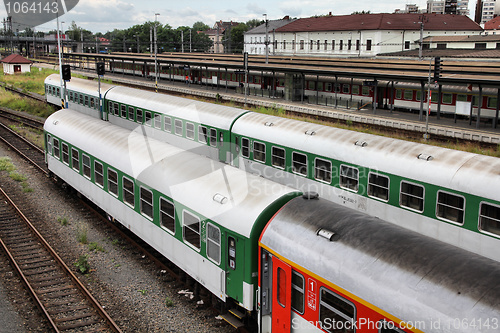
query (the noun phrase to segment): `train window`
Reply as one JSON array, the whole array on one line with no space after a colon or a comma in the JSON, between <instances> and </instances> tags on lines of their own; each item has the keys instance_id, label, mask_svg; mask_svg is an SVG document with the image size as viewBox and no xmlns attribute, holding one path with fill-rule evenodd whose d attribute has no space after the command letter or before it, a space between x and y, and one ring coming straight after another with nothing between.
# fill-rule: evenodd
<instances>
[{"instance_id":1,"label":"train window","mask_svg":"<svg viewBox=\"0 0 500 333\"><path fill-rule=\"evenodd\" d=\"M357 95L359 95L359 85L352 85L352 94Z\"/></svg>"},{"instance_id":2,"label":"train window","mask_svg":"<svg viewBox=\"0 0 500 333\"><path fill-rule=\"evenodd\" d=\"M90 100L90 107L95 109L96 108L95 101L94 97L91 97Z\"/></svg>"},{"instance_id":3,"label":"train window","mask_svg":"<svg viewBox=\"0 0 500 333\"><path fill-rule=\"evenodd\" d=\"M161 131L161 115L159 114L155 114L154 117L154 126L156 129L160 129Z\"/></svg>"},{"instance_id":4,"label":"train window","mask_svg":"<svg viewBox=\"0 0 500 333\"><path fill-rule=\"evenodd\" d=\"M354 332L354 328L352 324L355 322L356 310L354 304L342 298L338 295L323 287L321 287L320 291L319 320L322 325L321 327L328 332L338 332L347 333ZM338 327L342 327L342 330L336 329ZM335 326L331 324L335 322Z\"/></svg>"},{"instance_id":5,"label":"train window","mask_svg":"<svg viewBox=\"0 0 500 333\"><path fill-rule=\"evenodd\" d=\"M446 220L452 222L456 223L463 224L464 220L465 201L464 197L454 194L442 191L438 191L437 198L437 203L436 214L438 218Z\"/></svg>"},{"instance_id":6,"label":"train window","mask_svg":"<svg viewBox=\"0 0 500 333\"><path fill-rule=\"evenodd\" d=\"M323 159L317 158L315 160L314 175L315 179L323 182L330 183L331 183L332 173L332 163L329 161Z\"/></svg>"},{"instance_id":7,"label":"train window","mask_svg":"<svg viewBox=\"0 0 500 333\"><path fill-rule=\"evenodd\" d=\"M83 105L83 95L81 94L79 94L79 104Z\"/></svg>"},{"instance_id":8,"label":"train window","mask_svg":"<svg viewBox=\"0 0 500 333\"><path fill-rule=\"evenodd\" d=\"M210 131L209 141L210 145L216 147L217 145L217 130L213 128L211 128Z\"/></svg>"},{"instance_id":9,"label":"train window","mask_svg":"<svg viewBox=\"0 0 500 333\"><path fill-rule=\"evenodd\" d=\"M314 90L316 89L315 82L313 81L308 81L308 89L310 90Z\"/></svg>"},{"instance_id":10,"label":"train window","mask_svg":"<svg viewBox=\"0 0 500 333\"><path fill-rule=\"evenodd\" d=\"M71 151L72 167L74 170L79 172L80 171L79 158L79 151L74 148L72 148Z\"/></svg>"},{"instance_id":11,"label":"train window","mask_svg":"<svg viewBox=\"0 0 500 333\"><path fill-rule=\"evenodd\" d=\"M368 179L368 196L387 201L389 200L389 177L370 172Z\"/></svg>"},{"instance_id":12,"label":"train window","mask_svg":"<svg viewBox=\"0 0 500 333\"><path fill-rule=\"evenodd\" d=\"M165 228L169 231L175 234L175 211L174 204L171 202L162 197L160 199L160 220L161 226Z\"/></svg>"},{"instance_id":13,"label":"train window","mask_svg":"<svg viewBox=\"0 0 500 333\"><path fill-rule=\"evenodd\" d=\"M69 101L73 102L73 92L69 92Z\"/></svg>"},{"instance_id":14,"label":"train window","mask_svg":"<svg viewBox=\"0 0 500 333\"><path fill-rule=\"evenodd\" d=\"M242 156L248 158L250 155L250 142L248 138L242 138L241 141L241 146Z\"/></svg>"},{"instance_id":15,"label":"train window","mask_svg":"<svg viewBox=\"0 0 500 333\"><path fill-rule=\"evenodd\" d=\"M139 109L137 109L136 112L137 115L136 122L142 124L143 122L143 110Z\"/></svg>"},{"instance_id":16,"label":"train window","mask_svg":"<svg viewBox=\"0 0 500 333\"><path fill-rule=\"evenodd\" d=\"M479 224L479 229L486 232L492 233L496 235L500 235L500 206L494 205L484 202L480 203Z\"/></svg>"},{"instance_id":17,"label":"train window","mask_svg":"<svg viewBox=\"0 0 500 333\"><path fill-rule=\"evenodd\" d=\"M140 207L141 213L150 218L151 219L153 219L153 195L152 191L141 186L140 189Z\"/></svg>"},{"instance_id":18,"label":"train window","mask_svg":"<svg viewBox=\"0 0 500 333\"><path fill-rule=\"evenodd\" d=\"M135 197L134 184L133 180L130 179L126 177L123 177L123 200L124 202L132 207L135 207Z\"/></svg>"},{"instance_id":19,"label":"train window","mask_svg":"<svg viewBox=\"0 0 500 333\"><path fill-rule=\"evenodd\" d=\"M62 153L63 163L66 163L64 164L69 165L69 148L67 144L63 142L62 145Z\"/></svg>"},{"instance_id":20,"label":"train window","mask_svg":"<svg viewBox=\"0 0 500 333\"><path fill-rule=\"evenodd\" d=\"M344 165L341 165L340 170L340 187L357 192L358 191L359 177L359 170L356 168Z\"/></svg>"},{"instance_id":21,"label":"train window","mask_svg":"<svg viewBox=\"0 0 500 333\"><path fill-rule=\"evenodd\" d=\"M488 97L487 102L487 107L490 108L496 108L497 104L497 98L495 97Z\"/></svg>"},{"instance_id":22,"label":"train window","mask_svg":"<svg viewBox=\"0 0 500 333\"><path fill-rule=\"evenodd\" d=\"M456 100L459 101L467 101L467 95L461 94L457 94Z\"/></svg>"},{"instance_id":23,"label":"train window","mask_svg":"<svg viewBox=\"0 0 500 333\"><path fill-rule=\"evenodd\" d=\"M330 92L331 92L333 88L333 84L331 82L327 82L329 83L326 83L326 86L325 91Z\"/></svg>"},{"instance_id":24,"label":"train window","mask_svg":"<svg viewBox=\"0 0 500 333\"><path fill-rule=\"evenodd\" d=\"M134 116L134 107L130 106L128 108L128 119L132 121L135 121Z\"/></svg>"},{"instance_id":25,"label":"train window","mask_svg":"<svg viewBox=\"0 0 500 333\"><path fill-rule=\"evenodd\" d=\"M118 103L114 103L113 106L113 112L115 116L119 116L119 105Z\"/></svg>"},{"instance_id":26,"label":"train window","mask_svg":"<svg viewBox=\"0 0 500 333\"><path fill-rule=\"evenodd\" d=\"M113 112L113 102L109 101L108 104L108 112L111 113ZM76 99L76 95L75 93L75 97Z\"/></svg>"},{"instance_id":27,"label":"train window","mask_svg":"<svg viewBox=\"0 0 500 333\"><path fill-rule=\"evenodd\" d=\"M405 89L404 92L404 99L407 100L413 100L413 90L409 89Z\"/></svg>"},{"instance_id":28,"label":"train window","mask_svg":"<svg viewBox=\"0 0 500 333\"><path fill-rule=\"evenodd\" d=\"M422 95L420 90L417 90L416 93L416 101L421 101L421 97ZM425 102L425 99L424 100Z\"/></svg>"},{"instance_id":29,"label":"train window","mask_svg":"<svg viewBox=\"0 0 500 333\"><path fill-rule=\"evenodd\" d=\"M291 301L291 305L292 309L301 314L305 313L304 312L304 296L305 292L304 285L304 277L299 273L295 271L292 271L292 280Z\"/></svg>"},{"instance_id":30,"label":"train window","mask_svg":"<svg viewBox=\"0 0 500 333\"><path fill-rule=\"evenodd\" d=\"M305 176L307 176L307 157L306 155L301 153L293 152L292 155L292 171L295 173Z\"/></svg>"},{"instance_id":31,"label":"train window","mask_svg":"<svg viewBox=\"0 0 500 333\"><path fill-rule=\"evenodd\" d=\"M402 97L402 89L396 89L395 94L395 98L397 99L401 99Z\"/></svg>"},{"instance_id":32,"label":"train window","mask_svg":"<svg viewBox=\"0 0 500 333\"><path fill-rule=\"evenodd\" d=\"M59 140L55 138L53 138L53 155L58 159L60 159L60 151Z\"/></svg>"},{"instance_id":33,"label":"train window","mask_svg":"<svg viewBox=\"0 0 500 333\"><path fill-rule=\"evenodd\" d=\"M448 93L444 93L442 97L442 103L447 104L452 104L453 99L452 97L453 95Z\"/></svg>"},{"instance_id":34,"label":"train window","mask_svg":"<svg viewBox=\"0 0 500 333\"><path fill-rule=\"evenodd\" d=\"M96 161L94 161L94 176L95 182L98 186L103 187L104 187L104 177L103 166L100 162Z\"/></svg>"},{"instance_id":35,"label":"train window","mask_svg":"<svg viewBox=\"0 0 500 333\"><path fill-rule=\"evenodd\" d=\"M343 93L345 94L349 94L350 92L350 88L348 84L343 84L342 89L343 89Z\"/></svg>"},{"instance_id":36,"label":"train window","mask_svg":"<svg viewBox=\"0 0 500 333\"><path fill-rule=\"evenodd\" d=\"M164 130L167 132L171 133L171 117L164 116Z\"/></svg>"},{"instance_id":37,"label":"train window","mask_svg":"<svg viewBox=\"0 0 500 333\"><path fill-rule=\"evenodd\" d=\"M87 106L89 105L89 100L88 96L84 96L84 105Z\"/></svg>"},{"instance_id":38,"label":"train window","mask_svg":"<svg viewBox=\"0 0 500 333\"><path fill-rule=\"evenodd\" d=\"M149 126L152 126L152 115L150 111L145 111L145 124Z\"/></svg>"},{"instance_id":39,"label":"train window","mask_svg":"<svg viewBox=\"0 0 500 333\"><path fill-rule=\"evenodd\" d=\"M286 308L286 295L288 287L287 284L286 276L286 272L280 267L278 267L277 272L277 282L276 291L277 293L276 298L279 304L284 308Z\"/></svg>"},{"instance_id":40,"label":"train window","mask_svg":"<svg viewBox=\"0 0 500 333\"><path fill-rule=\"evenodd\" d=\"M214 261L215 263L220 264L221 242L221 233L219 228L215 226L208 222L207 227L207 257Z\"/></svg>"},{"instance_id":41,"label":"train window","mask_svg":"<svg viewBox=\"0 0 500 333\"><path fill-rule=\"evenodd\" d=\"M340 93L340 88L341 88L340 84L336 83L334 86L334 89L336 93Z\"/></svg>"},{"instance_id":42,"label":"train window","mask_svg":"<svg viewBox=\"0 0 500 333\"><path fill-rule=\"evenodd\" d=\"M57 92L56 96L60 96L60 88L57 88Z\"/></svg>"},{"instance_id":43,"label":"train window","mask_svg":"<svg viewBox=\"0 0 500 333\"><path fill-rule=\"evenodd\" d=\"M266 148L264 143L254 141L253 145L254 155L254 160L259 161L265 163L266 161Z\"/></svg>"},{"instance_id":44,"label":"train window","mask_svg":"<svg viewBox=\"0 0 500 333\"><path fill-rule=\"evenodd\" d=\"M117 172L109 168L107 173L108 175L108 192L118 197L118 177Z\"/></svg>"},{"instance_id":45,"label":"train window","mask_svg":"<svg viewBox=\"0 0 500 333\"><path fill-rule=\"evenodd\" d=\"M285 149L278 147L272 147L272 151L271 160L272 165L281 169L285 169Z\"/></svg>"},{"instance_id":46,"label":"train window","mask_svg":"<svg viewBox=\"0 0 500 333\"><path fill-rule=\"evenodd\" d=\"M121 106L121 117L123 118L127 118L127 106L123 104Z\"/></svg>"},{"instance_id":47,"label":"train window","mask_svg":"<svg viewBox=\"0 0 500 333\"><path fill-rule=\"evenodd\" d=\"M183 240L195 247L196 249L200 249L200 222L199 218L186 211L183 211Z\"/></svg>"},{"instance_id":48,"label":"train window","mask_svg":"<svg viewBox=\"0 0 500 333\"><path fill-rule=\"evenodd\" d=\"M437 103L438 101L438 96L437 92L435 92L431 94L431 102L433 103Z\"/></svg>"},{"instance_id":49,"label":"train window","mask_svg":"<svg viewBox=\"0 0 500 333\"><path fill-rule=\"evenodd\" d=\"M362 95L367 96L369 96L370 92L370 87L367 86L363 86L362 89Z\"/></svg>"},{"instance_id":50,"label":"train window","mask_svg":"<svg viewBox=\"0 0 500 333\"><path fill-rule=\"evenodd\" d=\"M190 139L194 140L195 136L195 128L193 123L187 122L186 123L186 136L189 140Z\"/></svg>"},{"instance_id":51,"label":"train window","mask_svg":"<svg viewBox=\"0 0 500 333\"><path fill-rule=\"evenodd\" d=\"M424 202L424 188L423 186L402 181L400 189L400 206L406 207L415 210L419 212L423 212Z\"/></svg>"},{"instance_id":52,"label":"train window","mask_svg":"<svg viewBox=\"0 0 500 333\"><path fill-rule=\"evenodd\" d=\"M202 143L207 143L207 128L204 126L199 126L198 129L198 141Z\"/></svg>"},{"instance_id":53,"label":"train window","mask_svg":"<svg viewBox=\"0 0 500 333\"><path fill-rule=\"evenodd\" d=\"M319 91L323 91L324 87L324 83L320 81L320 82L317 83L317 90Z\"/></svg>"},{"instance_id":54,"label":"train window","mask_svg":"<svg viewBox=\"0 0 500 333\"><path fill-rule=\"evenodd\" d=\"M82 162L83 172L83 176L89 179L91 179L91 166L90 157L85 154L82 154Z\"/></svg>"}]
</instances>

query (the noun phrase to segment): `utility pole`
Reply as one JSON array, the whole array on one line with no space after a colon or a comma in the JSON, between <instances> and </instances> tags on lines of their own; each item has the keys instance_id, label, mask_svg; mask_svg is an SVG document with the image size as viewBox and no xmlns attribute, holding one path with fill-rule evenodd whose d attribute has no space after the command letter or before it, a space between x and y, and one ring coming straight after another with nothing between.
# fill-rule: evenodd
<instances>
[{"instance_id":1,"label":"utility pole","mask_svg":"<svg viewBox=\"0 0 500 333\"><path fill-rule=\"evenodd\" d=\"M419 44L420 42L419 51L419 60L422 60L423 37L424 25L428 20L425 16L426 15L422 15L419 17L420 23L420 37Z\"/></svg>"},{"instance_id":2,"label":"utility pole","mask_svg":"<svg viewBox=\"0 0 500 333\"><path fill-rule=\"evenodd\" d=\"M184 53L184 37L183 30L181 30L181 52Z\"/></svg>"},{"instance_id":3,"label":"utility pole","mask_svg":"<svg viewBox=\"0 0 500 333\"><path fill-rule=\"evenodd\" d=\"M150 52L150 57L152 57L153 53L153 44L152 46L153 42L152 31L152 27L150 27L150 50L149 48Z\"/></svg>"},{"instance_id":4,"label":"utility pole","mask_svg":"<svg viewBox=\"0 0 500 333\"><path fill-rule=\"evenodd\" d=\"M190 40L189 47L190 45L189 51L191 54L192 50L192 29L189 29L190 36Z\"/></svg>"}]
</instances>

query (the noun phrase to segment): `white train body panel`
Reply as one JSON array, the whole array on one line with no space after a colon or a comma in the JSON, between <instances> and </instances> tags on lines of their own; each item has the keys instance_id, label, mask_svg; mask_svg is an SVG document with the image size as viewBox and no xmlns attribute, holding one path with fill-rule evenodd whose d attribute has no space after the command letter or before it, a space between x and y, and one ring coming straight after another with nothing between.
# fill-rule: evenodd
<instances>
[{"instance_id":1,"label":"white train body panel","mask_svg":"<svg viewBox=\"0 0 500 333\"><path fill-rule=\"evenodd\" d=\"M114 168L169 197L176 201L176 214L183 214L179 207L183 206L192 211L243 237L250 238L255 224L263 210L284 196L293 195L297 191L249 174L231 166L188 152L159 141L144 136L139 132L132 132L103 121L86 116L76 111L65 109L55 113L48 118L45 124L45 130L53 136L66 140L86 153L108 164ZM221 299L225 300L225 271L209 260L200 255L199 251L174 237L168 232L155 224L149 219L81 175L48 153L48 165L50 170L152 246ZM246 285L242 304L252 310L254 297L254 286ZM224 198L223 204L215 200L216 194Z\"/></svg>"}]
</instances>

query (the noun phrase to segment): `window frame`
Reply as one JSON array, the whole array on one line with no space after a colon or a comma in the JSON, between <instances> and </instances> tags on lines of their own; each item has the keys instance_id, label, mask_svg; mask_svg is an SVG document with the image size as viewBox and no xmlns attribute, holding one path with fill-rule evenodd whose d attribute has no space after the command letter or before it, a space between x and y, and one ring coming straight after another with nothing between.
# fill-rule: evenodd
<instances>
[{"instance_id":1,"label":"window frame","mask_svg":"<svg viewBox=\"0 0 500 333\"><path fill-rule=\"evenodd\" d=\"M164 116L164 131L170 133L172 133L172 120L170 116Z\"/></svg>"},{"instance_id":2,"label":"window frame","mask_svg":"<svg viewBox=\"0 0 500 333\"><path fill-rule=\"evenodd\" d=\"M155 113L153 118L154 128L157 129L161 130L162 128L161 114Z\"/></svg>"},{"instance_id":3,"label":"window frame","mask_svg":"<svg viewBox=\"0 0 500 333\"><path fill-rule=\"evenodd\" d=\"M135 184L134 180L124 175L123 177L122 175L122 199L123 203L124 203L134 209L135 209ZM131 182L129 183L133 185L131 190L126 186L126 182ZM132 200L130 202L129 199L131 196Z\"/></svg>"},{"instance_id":4,"label":"window frame","mask_svg":"<svg viewBox=\"0 0 500 333\"><path fill-rule=\"evenodd\" d=\"M494 236L495 237L500 238L500 218L498 220L494 217L488 216L484 216L482 213L482 207L483 205L487 205L499 210L500 212L500 205L494 204L489 202L481 201L479 206L478 223L478 230L483 233ZM494 220L494 222L498 222L499 227L498 228L498 233L493 232L488 230L484 228L484 224L482 220L483 216L489 219L490 220ZM499 212L499 217L500 217L500 213Z\"/></svg>"},{"instance_id":5,"label":"window frame","mask_svg":"<svg viewBox=\"0 0 500 333\"><path fill-rule=\"evenodd\" d=\"M195 127L194 123L190 122L186 122L186 138L190 140L195 140ZM192 129L188 128L191 127L192 127Z\"/></svg>"},{"instance_id":6,"label":"window frame","mask_svg":"<svg viewBox=\"0 0 500 333\"><path fill-rule=\"evenodd\" d=\"M52 155L59 160L60 160L60 142L58 138L54 137L52 139L52 146L53 152L52 150ZM57 154L56 152L57 150Z\"/></svg>"},{"instance_id":7,"label":"window frame","mask_svg":"<svg viewBox=\"0 0 500 333\"><path fill-rule=\"evenodd\" d=\"M118 198L119 194L119 188L118 173L117 171L113 169L108 167L107 170L107 185L108 193ZM111 177L110 176L111 173L114 173L116 176L116 182L112 181ZM116 186L116 192L113 192L112 188L115 188L109 185L112 184Z\"/></svg>"},{"instance_id":8,"label":"window frame","mask_svg":"<svg viewBox=\"0 0 500 333\"><path fill-rule=\"evenodd\" d=\"M76 148L72 147L71 150L71 168L77 172L80 173L80 153ZM74 152L76 152L76 159L74 153ZM75 164L77 165L75 168Z\"/></svg>"},{"instance_id":9,"label":"window frame","mask_svg":"<svg viewBox=\"0 0 500 333\"><path fill-rule=\"evenodd\" d=\"M91 157L84 153L82 153L82 159L81 157L82 163L82 173L84 177L90 180L91 178ZM88 164L85 163L87 159L88 163Z\"/></svg>"},{"instance_id":10,"label":"window frame","mask_svg":"<svg viewBox=\"0 0 500 333\"><path fill-rule=\"evenodd\" d=\"M213 147L217 147L217 129L214 128L210 128L209 133L209 145Z\"/></svg>"},{"instance_id":11,"label":"window frame","mask_svg":"<svg viewBox=\"0 0 500 333\"><path fill-rule=\"evenodd\" d=\"M321 308L324 307L328 310L334 313L343 319L347 322L356 322L357 314L357 310L356 305L352 302L323 286L321 286L319 292L318 313L318 317L319 323L322 323L323 321ZM323 300L323 292L325 292L338 301L342 302L352 307L353 311L353 315L351 317L333 305ZM338 321L334 319L327 317L331 324L332 320ZM328 332L335 332L337 331L329 330L322 328Z\"/></svg>"},{"instance_id":12,"label":"window frame","mask_svg":"<svg viewBox=\"0 0 500 333\"><path fill-rule=\"evenodd\" d=\"M333 178L332 177L332 167L333 163L329 160L323 158L317 157L314 160L314 179L320 182L327 184L331 184ZM321 169L317 164L318 160L319 161L325 162L329 164L329 170ZM318 177L318 172L325 173L329 174L329 181L325 180L320 177Z\"/></svg>"},{"instance_id":13,"label":"window frame","mask_svg":"<svg viewBox=\"0 0 500 333\"><path fill-rule=\"evenodd\" d=\"M305 280L304 276L300 273L294 270L292 270L291 287L291 309L296 312L300 314L304 314L305 310ZM297 295L297 294L301 295L302 301L301 308L302 306L302 311L294 307L294 294ZM301 288L299 285L294 284L294 280L293 277L296 276L302 279L302 284Z\"/></svg>"},{"instance_id":14,"label":"window frame","mask_svg":"<svg viewBox=\"0 0 500 333\"><path fill-rule=\"evenodd\" d=\"M359 190L359 168L344 164L340 164L339 175L339 186L344 189L352 192L357 193ZM346 175L343 175L342 172L343 168L347 168L358 171L357 172L357 176L355 179ZM348 186L345 185L342 181L343 178L351 179L356 181L356 189L353 189Z\"/></svg>"},{"instance_id":15,"label":"window frame","mask_svg":"<svg viewBox=\"0 0 500 333\"><path fill-rule=\"evenodd\" d=\"M104 188L104 167L102 163L96 160L94 160L94 183L98 186L102 188ZM97 167L96 166L96 165L100 165L100 171L102 172L99 172ZM98 181L98 179L101 179L101 182Z\"/></svg>"},{"instance_id":16,"label":"window frame","mask_svg":"<svg viewBox=\"0 0 500 333\"><path fill-rule=\"evenodd\" d=\"M210 222L206 224L206 233L207 237L206 254L207 258L218 265L221 263L222 234L220 228L218 227L214 224ZM212 257L210 256L209 251L209 242L216 245L218 248L218 260L216 260ZM209 228L214 228L218 230L219 235L218 244L212 239L210 238L209 234Z\"/></svg>"},{"instance_id":17,"label":"window frame","mask_svg":"<svg viewBox=\"0 0 500 333\"><path fill-rule=\"evenodd\" d=\"M271 165L276 168L284 170L286 166L286 151L284 148L276 146L272 146L271 149ZM283 156L279 156L275 154L275 150L278 150L283 152ZM278 160L278 161L282 161L282 165L274 162Z\"/></svg>"},{"instance_id":18,"label":"window frame","mask_svg":"<svg viewBox=\"0 0 500 333\"><path fill-rule=\"evenodd\" d=\"M246 138L247 137L242 137L241 140L241 152L242 156L246 158L250 158L250 139ZM246 151L246 155L245 153Z\"/></svg>"},{"instance_id":19,"label":"window frame","mask_svg":"<svg viewBox=\"0 0 500 333\"><path fill-rule=\"evenodd\" d=\"M254 139L252 146L253 150L253 160L262 163L266 164L266 147L265 143L259 141L255 141ZM262 145L264 149L262 152L262 150L258 150L256 149L256 145ZM257 160L256 155L259 156L259 154L256 154L256 151L261 154L263 155L263 159L258 159Z\"/></svg>"},{"instance_id":20,"label":"window frame","mask_svg":"<svg viewBox=\"0 0 500 333\"><path fill-rule=\"evenodd\" d=\"M199 217L192 213L184 209L183 208L182 215L182 238L184 243L191 247L198 252L200 252L201 248L201 220ZM198 235L198 245L192 243L186 239L186 231L185 233L186 228L187 228L193 232ZM194 224L198 224L198 231L197 231L193 229L188 226L193 224L194 223L188 224L190 225L185 224L186 217L185 219L186 214L192 217L198 221L198 222Z\"/></svg>"},{"instance_id":21,"label":"window frame","mask_svg":"<svg viewBox=\"0 0 500 333\"><path fill-rule=\"evenodd\" d=\"M69 145L67 143L63 142L62 143L62 162L68 166L69 166Z\"/></svg>"},{"instance_id":22,"label":"window frame","mask_svg":"<svg viewBox=\"0 0 500 333\"><path fill-rule=\"evenodd\" d=\"M140 184L139 189L140 213L147 218L152 221L153 221L154 217L154 195L152 191L152 190L141 185ZM143 192L147 192L150 196L151 197L151 201L149 202L144 199ZM151 211L151 215L148 214L144 209L144 203L145 203L150 207Z\"/></svg>"},{"instance_id":23,"label":"window frame","mask_svg":"<svg viewBox=\"0 0 500 333\"><path fill-rule=\"evenodd\" d=\"M176 230L175 215L176 215L175 210L175 205L172 200L167 199L166 197L160 196L159 201L159 209L160 227L168 232L173 235L175 235ZM172 206L173 215L172 217L168 212L162 210L163 205L162 204L162 200ZM173 230L169 228L166 224L163 223L163 217L164 215L171 219L170 223L171 222L173 226Z\"/></svg>"},{"instance_id":24,"label":"window frame","mask_svg":"<svg viewBox=\"0 0 500 333\"><path fill-rule=\"evenodd\" d=\"M436 207L435 214L438 219L458 225L463 225L465 221L465 217L466 201L465 197L463 195L459 195L451 192L440 190L438 190L436 196ZM460 222L451 220L451 219L441 216L438 215L440 204L439 200L440 196L440 194L443 194L456 197L461 199L463 200L463 204L461 209L455 207L448 204L441 203L441 205L449 208L450 209L455 209L462 212L461 220L463 220Z\"/></svg>"},{"instance_id":25,"label":"window frame","mask_svg":"<svg viewBox=\"0 0 500 333\"><path fill-rule=\"evenodd\" d=\"M292 151L292 173L296 174L300 176L307 177L308 175L308 158L307 154L296 151ZM305 164L301 161L296 160L295 157L298 156L305 157ZM305 165L305 173L299 171L304 168ZM300 167L296 167L297 164Z\"/></svg>"},{"instance_id":26,"label":"window frame","mask_svg":"<svg viewBox=\"0 0 500 333\"><path fill-rule=\"evenodd\" d=\"M367 193L368 197L384 202L388 202L390 198L390 177L383 175L379 173L370 171L368 174L367 183ZM379 184L372 183L370 180L372 175L374 175L377 177L382 177L387 179L387 199L384 199L378 196L371 194L370 195L370 190L371 186L373 186L379 189L384 189L384 187Z\"/></svg>"},{"instance_id":27,"label":"window frame","mask_svg":"<svg viewBox=\"0 0 500 333\"><path fill-rule=\"evenodd\" d=\"M425 208L425 186L415 183L404 180L403 179L400 183L399 198L399 206L403 208L408 209L415 212L422 213L424 212ZM422 210L419 210L415 208L409 206L403 205L402 200L403 193L402 189L403 183L413 186L419 187L423 188L422 197L421 196L422 204ZM419 198L410 193L405 193L405 196L406 195L410 194L410 195L415 198Z\"/></svg>"},{"instance_id":28,"label":"window frame","mask_svg":"<svg viewBox=\"0 0 500 333\"><path fill-rule=\"evenodd\" d=\"M206 144L208 144L208 130L206 126L200 125L198 127L198 142ZM201 134L204 137L200 137Z\"/></svg>"},{"instance_id":29,"label":"window frame","mask_svg":"<svg viewBox=\"0 0 500 333\"><path fill-rule=\"evenodd\" d=\"M184 129L183 122L181 119L175 119L174 122L174 134L178 136L183 136Z\"/></svg>"}]
</instances>

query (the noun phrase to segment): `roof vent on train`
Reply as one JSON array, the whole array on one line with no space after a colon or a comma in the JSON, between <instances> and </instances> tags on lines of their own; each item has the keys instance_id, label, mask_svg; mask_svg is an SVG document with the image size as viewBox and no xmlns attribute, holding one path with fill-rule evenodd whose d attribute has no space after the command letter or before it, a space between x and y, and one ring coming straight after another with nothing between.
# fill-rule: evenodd
<instances>
[{"instance_id":1,"label":"roof vent on train","mask_svg":"<svg viewBox=\"0 0 500 333\"><path fill-rule=\"evenodd\" d=\"M59 122L59 120L54 120L53 123L53 125L57 125Z\"/></svg>"},{"instance_id":2,"label":"roof vent on train","mask_svg":"<svg viewBox=\"0 0 500 333\"><path fill-rule=\"evenodd\" d=\"M319 199L319 195L318 193L313 191L308 191L310 192L304 192L302 196L304 199L309 200Z\"/></svg>"},{"instance_id":3,"label":"roof vent on train","mask_svg":"<svg viewBox=\"0 0 500 333\"><path fill-rule=\"evenodd\" d=\"M419 154L417 157L417 158L422 160L429 161L433 160L433 156L424 154Z\"/></svg>"},{"instance_id":4,"label":"roof vent on train","mask_svg":"<svg viewBox=\"0 0 500 333\"><path fill-rule=\"evenodd\" d=\"M336 233L332 231L322 228L321 228L316 231L317 236L323 237L329 241L333 241L335 236L336 236Z\"/></svg>"},{"instance_id":5,"label":"roof vent on train","mask_svg":"<svg viewBox=\"0 0 500 333\"><path fill-rule=\"evenodd\" d=\"M213 200L219 203L220 204L225 204L227 202L228 198L221 194L217 193L216 193L213 198Z\"/></svg>"},{"instance_id":6,"label":"roof vent on train","mask_svg":"<svg viewBox=\"0 0 500 333\"><path fill-rule=\"evenodd\" d=\"M361 141L359 140L354 143L357 146L364 147L368 146L368 143L365 141Z\"/></svg>"},{"instance_id":7,"label":"roof vent on train","mask_svg":"<svg viewBox=\"0 0 500 333\"><path fill-rule=\"evenodd\" d=\"M316 134L317 133L313 130L308 130L304 133L307 135L311 135L312 136Z\"/></svg>"},{"instance_id":8,"label":"roof vent on train","mask_svg":"<svg viewBox=\"0 0 500 333\"><path fill-rule=\"evenodd\" d=\"M274 123L272 122L266 122L264 125L269 127L274 126Z\"/></svg>"}]
</instances>

